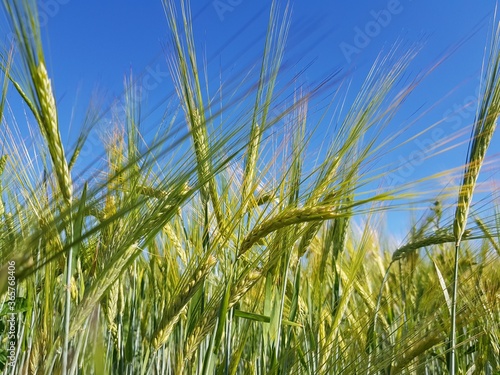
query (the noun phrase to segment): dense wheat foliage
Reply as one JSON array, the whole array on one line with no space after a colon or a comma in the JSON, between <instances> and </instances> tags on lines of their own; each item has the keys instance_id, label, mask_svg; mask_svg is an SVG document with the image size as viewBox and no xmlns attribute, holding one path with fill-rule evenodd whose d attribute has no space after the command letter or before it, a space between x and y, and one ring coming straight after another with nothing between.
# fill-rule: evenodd
<instances>
[{"instance_id":1,"label":"dense wheat foliage","mask_svg":"<svg viewBox=\"0 0 500 375\"><path fill-rule=\"evenodd\" d=\"M429 176L395 187L385 187L382 178L394 166L378 164L405 135L404 131L384 132L413 91L440 64L410 80L408 68L420 51L417 47L405 50L399 45L379 56L352 102L345 99L350 74L340 71L307 90L296 81L280 83L291 16L290 7L273 2L257 76L244 72L225 88L229 96L223 102L209 96L192 29L189 1L162 0L172 40L167 58L177 102L165 104L165 122L153 125L155 137L145 129L133 77L126 77L124 107L109 115L92 99L75 147L63 147L58 120L58 108L44 56L35 0L2 0L17 42L0 49L0 368L3 374L440 374L500 374L500 221L497 192L487 192L475 201L474 190L498 117L500 33L493 34L477 117L473 124L467 166ZM427 207L409 230L404 242L395 246L381 224L384 212L394 209L407 210L412 203ZM339 107L335 127L311 161L314 128L325 132L331 120L324 115L318 123L310 123L309 104L322 94L330 98L329 108ZM93 127L106 120L108 125L99 135L103 145L88 160L80 156ZM22 98L29 115L12 113L9 97ZM437 182L444 176L463 184L442 189ZM30 141L21 142L21 132L30 134ZM454 147L444 142L442 152Z\"/></svg>"}]
</instances>

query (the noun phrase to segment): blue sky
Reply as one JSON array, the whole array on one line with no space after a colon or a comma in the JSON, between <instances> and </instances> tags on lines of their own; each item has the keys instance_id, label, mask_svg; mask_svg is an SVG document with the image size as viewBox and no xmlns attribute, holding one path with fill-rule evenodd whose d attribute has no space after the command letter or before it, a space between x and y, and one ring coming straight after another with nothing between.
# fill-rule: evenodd
<instances>
[{"instance_id":1,"label":"blue sky","mask_svg":"<svg viewBox=\"0 0 500 375\"><path fill-rule=\"evenodd\" d=\"M378 53L401 39L405 47L425 40L425 46L408 73L413 76L429 67L453 46L462 44L453 54L415 90L398 120L409 121L415 111L440 103L421 120L416 121L414 133L446 116L446 121L438 127L441 135L468 125L473 119L473 111L456 111L475 96L485 46L491 33L495 1L463 1L361 0L356 2L315 0L295 0L293 4L291 29L285 59L291 64L287 74L292 75L313 61L301 80L312 85L336 70L350 71L353 90L360 85ZM78 125L92 91L97 87L104 89L109 103L122 95L124 77L132 71L146 89L147 97L144 101L145 128L154 128L161 113L154 113L154 105L173 93L165 57L168 52L168 27L160 0L110 0L106 1L40 0L39 5L47 59L59 107L61 131L69 149L74 140ZM201 63L204 55L208 60L209 84L217 90L221 68L226 79L231 79L238 70L258 61L263 47L270 1L260 2L245 0L192 1L195 38L199 48ZM431 163L410 163L409 177L398 176L403 180L446 168L457 167L465 161L466 145ZM409 143L395 155L396 163L404 163L412 152L419 150L420 144ZM499 153L498 135L491 146L490 154ZM7 32L3 15L0 19L0 31L4 37ZM11 95L11 104L15 107L19 100ZM69 126L72 117L75 124Z\"/></svg>"}]
</instances>

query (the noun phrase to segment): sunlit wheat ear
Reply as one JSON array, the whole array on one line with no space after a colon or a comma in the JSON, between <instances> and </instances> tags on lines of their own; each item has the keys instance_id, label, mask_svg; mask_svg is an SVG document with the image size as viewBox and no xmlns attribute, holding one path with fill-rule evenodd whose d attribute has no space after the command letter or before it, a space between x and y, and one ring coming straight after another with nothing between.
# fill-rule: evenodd
<instances>
[{"instance_id":1,"label":"sunlit wheat ear","mask_svg":"<svg viewBox=\"0 0 500 375\"><path fill-rule=\"evenodd\" d=\"M196 108L194 111L193 122L192 135L195 146L198 162L200 166L200 177L203 181L207 181L207 191L205 199L211 199L214 212L220 231L223 235L227 235L225 220L220 202L219 195L216 182L214 178L213 169L210 157L210 149L206 127L206 118ZM202 188L202 195L206 191Z\"/></svg>"},{"instance_id":2,"label":"sunlit wheat ear","mask_svg":"<svg viewBox=\"0 0 500 375\"><path fill-rule=\"evenodd\" d=\"M500 95L496 98L498 103L496 103L495 113L489 115L490 118L481 121L487 122L478 126L482 130L474 130L474 137L470 149L469 163L467 164L462 184L460 188L453 227L453 231L457 247L460 244L467 222L469 210L474 190L485 155L495 130L500 102Z\"/></svg>"},{"instance_id":3,"label":"sunlit wheat ear","mask_svg":"<svg viewBox=\"0 0 500 375\"><path fill-rule=\"evenodd\" d=\"M41 345L39 341L37 340L32 346L30 354L29 363L29 370L28 370L30 374L34 374L38 372L39 367L40 363L40 350L39 350Z\"/></svg>"},{"instance_id":4,"label":"sunlit wheat ear","mask_svg":"<svg viewBox=\"0 0 500 375\"><path fill-rule=\"evenodd\" d=\"M1 177L5 169L5 168L7 161L8 156L6 155L2 155L0 158L0 177Z\"/></svg>"},{"instance_id":5,"label":"sunlit wheat ear","mask_svg":"<svg viewBox=\"0 0 500 375\"><path fill-rule=\"evenodd\" d=\"M257 165L258 149L261 137L259 126L256 122L254 129L255 134L251 134L252 136L248 146L247 157L247 163L245 166L245 171L243 177L242 185L241 189L242 193L242 212L244 212L248 203L247 194L248 196L249 186L253 183L255 176L255 170Z\"/></svg>"},{"instance_id":6,"label":"sunlit wheat ear","mask_svg":"<svg viewBox=\"0 0 500 375\"><path fill-rule=\"evenodd\" d=\"M226 224L217 189L217 185L213 171L212 156L213 156L208 137L207 128L207 120L196 59L196 54L194 48L194 38L191 26L189 2L183 1L181 3L185 37L185 43L181 40L175 13L175 3L170 0L164 0L163 3L167 18L174 37L175 49L175 54L172 59L170 69L179 98L183 107L187 124L193 140L194 149L198 165L198 178L206 183L200 190L202 198L205 202L211 201L217 224L221 233L226 235Z\"/></svg>"},{"instance_id":7,"label":"sunlit wheat ear","mask_svg":"<svg viewBox=\"0 0 500 375\"><path fill-rule=\"evenodd\" d=\"M50 80L44 63L42 60L36 68L36 74L34 81L40 104L40 114L42 133L45 137L53 164L53 167L56 174L61 192L65 200L69 203L71 202L73 193L72 182L61 139L58 126L58 120L55 101Z\"/></svg>"},{"instance_id":8,"label":"sunlit wheat ear","mask_svg":"<svg viewBox=\"0 0 500 375\"><path fill-rule=\"evenodd\" d=\"M40 30L39 19L35 1L14 1L4 0L3 3L6 14L18 42L16 46L20 53L21 61L19 70L13 69L13 73L8 73L8 78L31 110L39 125L42 134L47 144L62 197L69 204L72 199L72 183L59 132L56 106L51 83L46 68ZM1 66L5 73L7 67Z\"/></svg>"},{"instance_id":9,"label":"sunlit wheat ear","mask_svg":"<svg viewBox=\"0 0 500 375\"><path fill-rule=\"evenodd\" d=\"M468 159L459 193L453 228L457 246L459 245L466 226L470 205L477 179L488 148L496 128L498 118L500 113L500 30L497 30L492 46L489 64L486 79L486 84L483 95L473 128L470 143L468 154Z\"/></svg>"},{"instance_id":10,"label":"sunlit wheat ear","mask_svg":"<svg viewBox=\"0 0 500 375\"><path fill-rule=\"evenodd\" d=\"M320 221L336 218L340 215L334 207L326 206L320 206L316 207L307 207L287 210L255 226L251 232L246 236L241 245L238 255L239 258L244 254L257 242L271 233L287 226L297 224L309 222Z\"/></svg>"},{"instance_id":11,"label":"sunlit wheat ear","mask_svg":"<svg viewBox=\"0 0 500 375\"><path fill-rule=\"evenodd\" d=\"M289 209L282 212L258 224L246 235L241 244L238 254L238 258L245 254L252 246L268 235L280 229L292 225L313 222L319 222L331 219L346 217L344 210L340 212L336 206L327 205L319 206L311 206ZM360 200L352 203L344 208L346 210L377 200L383 201L392 198L386 194L381 194L364 200Z\"/></svg>"}]
</instances>

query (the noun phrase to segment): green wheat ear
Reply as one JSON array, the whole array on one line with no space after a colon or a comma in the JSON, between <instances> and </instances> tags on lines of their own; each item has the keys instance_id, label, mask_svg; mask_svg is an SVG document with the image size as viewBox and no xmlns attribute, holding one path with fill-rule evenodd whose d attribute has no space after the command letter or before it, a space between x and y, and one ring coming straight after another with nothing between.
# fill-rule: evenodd
<instances>
[{"instance_id":1,"label":"green wheat ear","mask_svg":"<svg viewBox=\"0 0 500 375\"><path fill-rule=\"evenodd\" d=\"M37 90L40 106L40 118L42 122L42 132L45 137L54 168L62 195L68 204L72 202L73 191L72 182L67 162L65 156L64 148L61 140L58 123L58 119L55 100L52 89L51 81L48 76L44 62L41 60L36 69L36 74L34 78L35 86Z\"/></svg>"},{"instance_id":2,"label":"green wheat ear","mask_svg":"<svg viewBox=\"0 0 500 375\"><path fill-rule=\"evenodd\" d=\"M476 118L473 126L465 169L462 183L460 188L453 226L453 231L457 246L459 245L466 227L470 205L481 167L484 161L486 153L496 128L498 118L500 114L500 24L492 41L488 66L486 70L485 85L484 91Z\"/></svg>"},{"instance_id":3,"label":"green wheat ear","mask_svg":"<svg viewBox=\"0 0 500 375\"><path fill-rule=\"evenodd\" d=\"M453 225L453 233L455 241L455 256L452 301L450 343L451 348L450 359L450 374L455 375L456 314L459 253L459 248L466 226L471 202L481 167L484 161L486 153L496 128L498 118L500 114L500 23L492 42L486 75L486 81L483 95L477 115L475 120L469 145L468 155L462 183L460 187Z\"/></svg>"},{"instance_id":4,"label":"green wheat ear","mask_svg":"<svg viewBox=\"0 0 500 375\"><path fill-rule=\"evenodd\" d=\"M39 125L40 131L47 145L62 196L68 205L72 202L73 186L60 135L56 103L51 82L46 67L41 37L41 33L38 14L35 1L25 0L19 1L3 0L5 10L16 38L19 42L17 46L21 57L19 68L15 73L7 70L11 62L7 62L7 66L2 68L16 89L32 112Z\"/></svg>"}]
</instances>

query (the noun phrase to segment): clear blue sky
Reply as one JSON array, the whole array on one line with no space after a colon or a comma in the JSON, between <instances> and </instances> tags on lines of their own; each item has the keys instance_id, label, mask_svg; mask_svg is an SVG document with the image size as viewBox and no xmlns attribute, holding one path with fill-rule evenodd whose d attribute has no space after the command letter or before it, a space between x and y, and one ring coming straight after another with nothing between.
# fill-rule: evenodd
<instances>
[{"instance_id":1,"label":"clear blue sky","mask_svg":"<svg viewBox=\"0 0 500 375\"><path fill-rule=\"evenodd\" d=\"M453 126L458 127L468 125L473 119L473 112L461 112L460 117L449 115L453 110L467 102L475 92L486 43L491 30L495 0L461 1L363 0L352 2L316 0L295 0L293 4L292 22L286 57L292 65L288 73L293 74L312 61L315 61L302 78L312 84L339 68L346 70L352 69L353 87L358 87L381 48L387 48L400 38L406 45L425 40L425 46L409 73L414 75L430 66L452 46L464 41L463 45L433 73L412 95L400 120L408 120L421 106L429 107L439 100L443 101L421 121L416 124L415 132L448 115L448 120L439 128L446 132ZM97 86L105 88L109 102L122 94L124 76L132 72L137 76L144 74L150 77L142 83L147 89L147 99L144 104L143 114L152 113L154 104L171 94L172 90L165 57L168 44L168 27L160 0L109 0L105 1L41 0L40 14L43 27L46 55L59 107L61 130L68 148L74 139L76 129L91 92ZM219 68L227 78L250 62L256 62L261 54L268 18L270 1L230 0L193 1L192 9L195 19L195 39L199 47L201 63L203 54L208 58L209 83L215 91L219 83ZM465 161L466 144L456 151L430 165L414 163L410 178L459 165ZM402 162L419 146L413 143L401 149L398 155ZM143 123L146 128L154 127L159 114L153 114ZM71 131L68 125L73 107L77 108L75 123ZM0 14L0 32L6 36L5 18ZM497 153L500 147L496 136L489 154ZM17 99L11 98L14 107Z\"/></svg>"}]
</instances>

